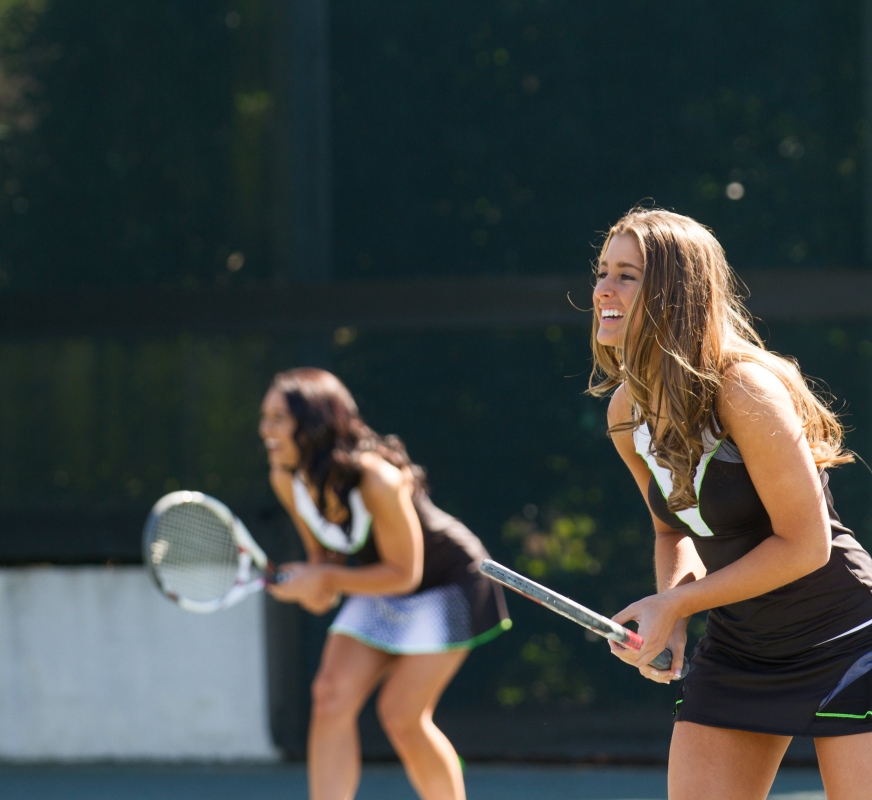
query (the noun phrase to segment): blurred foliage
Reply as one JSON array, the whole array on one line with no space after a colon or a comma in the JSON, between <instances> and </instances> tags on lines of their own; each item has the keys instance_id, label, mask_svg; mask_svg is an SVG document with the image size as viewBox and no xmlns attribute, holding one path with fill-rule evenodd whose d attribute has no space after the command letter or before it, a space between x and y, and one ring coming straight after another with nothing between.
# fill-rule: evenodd
<instances>
[{"instance_id":1,"label":"blurred foliage","mask_svg":"<svg viewBox=\"0 0 872 800\"><path fill-rule=\"evenodd\" d=\"M182 487L217 494L231 504L262 501L266 495L264 459L256 433L257 410L269 376L263 369L268 343L255 337L232 342L223 338L181 337L171 341L122 342L87 339L44 341L22 344L0 343L0 418L0 511L100 510L148 507L162 494Z\"/></svg>"},{"instance_id":2,"label":"blurred foliage","mask_svg":"<svg viewBox=\"0 0 872 800\"><path fill-rule=\"evenodd\" d=\"M746 0L706 7L686 0L661 6L632 0L595 4L561 0L484 0L474 5L417 0L337 0L330 4L336 275L343 277L481 273L547 273L586 270L593 239L633 203L648 198L701 219L717 233L738 266L858 265L863 261L860 164L863 138L860 39L862 4L853 0L757 3ZM0 288L117 285L219 285L284 280L293 272L290 90L289 5L278 0L158 0L144 5L122 0L1 0L0 5Z\"/></svg>"},{"instance_id":3,"label":"blurred foliage","mask_svg":"<svg viewBox=\"0 0 872 800\"><path fill-rule=\"evenodd\" d=\"M545 531L541 530L531 518L535 507L531 505L524 508L524 516L513 516L503 527L503 537L510 542L520 542L522 551L515 562L518 569L537 579L546 577L552 571L575 573L599 574L602 564L587 551L586 540L597 528L593 518L587 514L555 517Z\"/></svg>"},{"instance_id":4,"label":"blurred foliage","mask_svg":"<svg viewBox=\"0 0 872 800\"><path fill-rule=\"evenodd\" d=\"M561 641L554 632L542 635L535 635L527 640L509 669L503 671L505 683L497 688L497 699L501 706L515 707L529 700L542 704L556 701L563 705L589 706L595 697L595 690L589 678L583 670L571 670L574 655L571 647Z\"/></svg>"},{"instance_id":5,"label":"blurred foliage","mask_svg":"<svg viewBox=\"0 0 872 800\"><path fill-rule=\"evenodd\" d=\"M862 261L862 198L859 168L864 134L861 82L861 3L850 0L758 3L746 0L717 4L620 2L583 4L572 0L485 0L471 5L401 0L335 0L333 49L338 272L347 276L464 273L545 273L584 269L592 254L590 242L632 204L647 198L700 219L716 231L733 263L744 266L859 265Z\"/></svg>"},{"instance_id":6,"label":"blurred foliage","mask_svg":"<svg viewBox=\"0 0 872 800\"><path fill-rule=\"evenodd\" d=\"M289 224L276 214L286 209L287 179L275 167L283 162L287 105L273 98L286 96L287 68L275 48L287 48L282 4L274 0L239 0L232 8L212 0L158 1L146 4L92 0L5 0L0 6L0 283L12 289L76 286L233 284L253 276L273 277L272 264L288 261L283 231Z\"/></svg>"}]
</instances>

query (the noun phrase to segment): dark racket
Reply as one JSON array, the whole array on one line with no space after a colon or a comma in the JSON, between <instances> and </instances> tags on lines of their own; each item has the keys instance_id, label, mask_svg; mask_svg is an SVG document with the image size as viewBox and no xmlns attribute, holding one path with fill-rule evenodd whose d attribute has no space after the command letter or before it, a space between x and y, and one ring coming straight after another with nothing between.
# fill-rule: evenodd
<instances>
[{"instance_id":1,"label":"dark racket","mask_svg":"<svg viewBox=\"0 0 872 800\"><path fill-rule=\"evenodd\" d=\"M489 559L485 559L478 568L483 574L522 595L566 617L593 632L632 650L640 650L644 643L643 639L635 632L507 568ZM672 663L672 651L667 648L656 657L649 665L659 670L669 670ZM690 665L685 657L681 677L685 677Z\"/></svg>"},{"instance_id":2,"label":"dark racket","mask_svg":"<svg viewBox=\"0 0 872 800\"><path fill-rule=\"evenodd\" d=\"M274 579L274 571L267 557L240 520L220 501L199 492L177 491L164 496L154 506L146 522L143 535L143 552L144 560L159 589L182 608L195 613L209 613L231 607L251 594L261 590Z\"/></svg>"}]
</instances>

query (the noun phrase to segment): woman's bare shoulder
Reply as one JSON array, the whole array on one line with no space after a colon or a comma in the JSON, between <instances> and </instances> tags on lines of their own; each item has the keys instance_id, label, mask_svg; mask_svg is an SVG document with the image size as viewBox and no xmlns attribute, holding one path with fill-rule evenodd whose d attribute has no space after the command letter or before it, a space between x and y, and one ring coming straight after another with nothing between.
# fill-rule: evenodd
<instances>
[{"instance_id":1,"label":"woman's bare shoulder","mask_svg":"<svg viewBox=\"0 0 872 800\"><path fill-rule=\"evenodd\" d=\"M752 362L741 362L731 366L725 374L717 400L717 411L720 422L729 435L739 443L740 439L747 443L758 437L767 437L779 432L792 431L801 427L795 404L788 388L779 376L764 365Z\"/></svg>"},{"instance_id":2,"label":"woman's bare shoulder","mask_svg":"<svg viewBox=\"0 0 872 800\"><path fill-rule=\"evenodd\" d=\"M390 463L377 453L373 452L365 452L360 455L360 463L362 472L360 488L363 494L372 493L381 494L385 492L396 493L406 482L402 471Z\"/></svg>"},{"instance_id":3,"label":"woman's bare shoulder","mask_svg":"<svg viewBox=\"0 0 872 800\"><path fill-rule=\"evenodd\" d=\"M787 385L771 370L761 364L746 361L733 364L725 372L720 392L718 394L718 411L721 416L727 418L741 416L774 408L795 409Z\"/></svg>"},{"instance_id":4,"label":"woman's bare shoulder","mask_svg":"<svg viewBox=\"0 0 872 800\"><path fill-rule=\"evenodd\" d=\"M629 464L636 458L633 428L628 425L614 431L615 427L627 423L632 423L634 417L633 412L633 406L624 384L621 384L613 394L610 400L607 415L611 438L614 445L621 457Z\"/></svg>"},{"instance_id":5,"label":"woman's bare shoulder","mask_svg":"<svg viewBox=\"0 0 872 800\"><path fill-rule=\"evenodd\" d=\"M607 415L608 421L610 427L625 422L631 421L633 417L633 410L632 403L627 392L624 384L620 384L612 395L609 402Z\"/></svg>"}]
</instances>

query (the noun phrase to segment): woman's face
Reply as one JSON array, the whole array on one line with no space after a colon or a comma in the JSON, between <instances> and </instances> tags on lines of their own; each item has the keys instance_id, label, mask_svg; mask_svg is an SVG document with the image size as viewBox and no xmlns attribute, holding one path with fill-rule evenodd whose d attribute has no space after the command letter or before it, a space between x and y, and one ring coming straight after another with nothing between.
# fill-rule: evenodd
<instances>
[{"instance_id":1,"label":"woman's face","mask_svg":"<svg viewBox=\"0 0 872 800\"><path fill-rule=\"evenodd\" d=\"M616 234L610 239L608 246L599 266L593 295L594 309L599 325L597 333L597 340L601 345L622 347L625 328L628 323L627 315L637 294L641 287L644 268L643 256L635 238L627 234ZM641 315L637 314L632 324L634 329L640 325Z\"/></svg>"},{"instance_id":2,"label":"woman's face","mask_svg":"<svg viewBox=\"0 0 872 800\"><path fill-rule=\"evenodd\" d=\"M300 461L300 450L294 438L297 422L288 409L284 393L274 388L268 391L262 403L259 432L267 451L270 466L296 470Z\"/></svg>"}]
</instances>

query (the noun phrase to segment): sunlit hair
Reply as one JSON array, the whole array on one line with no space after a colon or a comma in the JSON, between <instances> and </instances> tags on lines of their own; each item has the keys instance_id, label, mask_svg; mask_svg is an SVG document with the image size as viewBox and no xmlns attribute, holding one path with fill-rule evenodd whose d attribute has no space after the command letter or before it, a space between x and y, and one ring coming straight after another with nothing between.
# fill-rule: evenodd
<instances>
[{"instance_id":1,"label":"sunlit hair","mask_svg":"<svg viewBox=\"0 0 872 800\"><path fill-rule=\"evenodd\" d=\"M409 467L419 489L427 490L425 471L410 460L403 442L396 435L380 436L363 421L353 397L345 385L332 373L316 368L305 367L279 373L273 378L272 387L284 395L289 411L297 423L294 438L301 454L300 467L318 492L318 505L323 514L325 507L324 491L328 484L347 508L349 491L359 484L361 476L360 455L365 452L375 452L391 464L401 469Z\"/></svg>"},{"instance_id":2,"label":"sunlit hair","mask_svg":"<svg viewBox=\"0 0 872 800\"><path fill-rule=\"evenodd\" d=\"M639 292L625 317L624 338L621 348L602 345L597 341L598 321L594 314L592 344L594 365L589 384L589 393L601 397L623 383L638 418L613 426L609 433L636 428L644 420L651 430L651 451L659 465L670 470L674 485L667 504L672 513L698 505L694 487L694 473L704 451L703 434L707 428L717 437L724 435L715 427L715 401L727 369L736 362L753 362L770 370L787 387L801 421L816 464L820 470L853 460L853 456L842 448L843 428L834 413L810 390L795 361L766 350L739 296L737 280L712 232L691 218L663 210L634 208L609 230L596 265L597 271L613 236L628 235L637 241L645 264Z\"/></svg>"}]
</instances>

